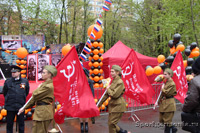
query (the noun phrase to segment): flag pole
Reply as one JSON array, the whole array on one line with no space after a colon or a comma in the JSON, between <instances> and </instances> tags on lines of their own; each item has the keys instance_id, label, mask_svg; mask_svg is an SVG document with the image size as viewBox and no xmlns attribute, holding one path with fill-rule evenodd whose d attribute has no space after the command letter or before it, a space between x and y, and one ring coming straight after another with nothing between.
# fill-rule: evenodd
<instances>
[{"instance_id":1,"label":"flag pole","mask_svg":"<svg viewBox=\"0 0 200 133\"><path fill-rule=\"evenodd\" d=\"M108 91L106 90L108 89L106 89L101 97L97 103L97 107L106 93Z\"/></svg>"}]
</instances>

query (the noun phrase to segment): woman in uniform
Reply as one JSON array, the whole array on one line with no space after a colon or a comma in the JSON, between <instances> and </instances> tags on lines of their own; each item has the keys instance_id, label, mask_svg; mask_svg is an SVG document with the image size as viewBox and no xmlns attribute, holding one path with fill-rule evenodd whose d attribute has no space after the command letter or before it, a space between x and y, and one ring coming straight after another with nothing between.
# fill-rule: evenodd
<instances>
[{"instance_id":1,"label":"woman in uniform","mask_svg":"<svg viewBox=\"0 0 200 133\"><path fill-rule=\"evenodd\" d=\"M33 91L32 98L29 103L25 106L25 109L27 109L35 105L36 105L35 110L33 117L33 122L32 133L45 133L48 131L48 127L51 122L51 121L53 118L53 108L52 104L54 96L54 88L52 78L57 75L57 70L54 66L50 65L46 65L48 66L45 66L42 72L42 79L45 80L37 89ZM25 112L24 111L24 109L22 107L19 111L19 113Z\"/></svg>"},{"instance_id":2,"label":"woman in uniform","mask_svg":"<svg viewBox=\"0 0 200 133\"><path fill-rule=\"evenodd\" d=\"M111 99L109 102L108 106L109 112L108 124L109 128L109 133L127 133L127 131L120 128L117 124L122 117L123 114L126 110L126 103L122 95L123 95L125 91L125 87L123 82L121 78L121 67L117 65L113 65L111 71L111 75L113 79L111 85L107 87L107 91L102 100L99 104L98 106L100 107L107 98L110 97Z\"/></svg>"}]
</instances>

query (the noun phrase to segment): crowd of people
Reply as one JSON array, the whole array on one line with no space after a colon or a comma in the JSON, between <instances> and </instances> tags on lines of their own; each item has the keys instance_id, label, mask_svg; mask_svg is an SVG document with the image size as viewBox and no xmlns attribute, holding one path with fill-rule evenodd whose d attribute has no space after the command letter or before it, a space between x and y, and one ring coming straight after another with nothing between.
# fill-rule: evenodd
<instances>
[{"instance_id":1,"label":"crowd of people","mask_svg":"<svg viewBox=\"0 0 200 133\"><path fill-rule=\"evenodd\" d=\"M27 79L21 78L20 74L21 68L17 66L11 66L12 77L6 80L4 84L3 90L3 94L5 98L5 108L7 111L7 133L13 133L13 122L16 114L17 116L17 121L19 128L19 133L24 133L24 110L33 106L35 106L35 112L33 116L33 120L32 133L44 133L48 132L49 125L53 119L53 108L52 104L54 97L54 87L52 78L57 75L57 70L54 65L49 65L45 64L41 65L41 79L45 81L37 87L38 88L33 91L31 99L29 103L25 105L26 98L29 92L29 83ZM122 68L117 65L113 65L111 69L112 83L106 88L106 92L101 101L98 105L99 108L108 97L112 98L111 99L108 105L109 110L108 121L109 133L131 133L128 131L123 129L117 125L126 110L126 103L123 97L125 91L125 87L122 79L121 78L121 74ZM176 133L177 129L172 123L172 119L176 110L176 106L174 97L177 93L175 84L172 78L173 76L173 71L167 67L164 71L164 79L163 84L161 88L162 93L158 101L159 109L159 122L165 125L164 133ZM195 120L198 124L192 127L192 132L196 133L200 133L200 74L200 57L192 64L192 69L195 76L189 84L188 93L182 108L183 112L187 113L191 113L195 115ZM88 118L84 119L80 119L80 132L88 132ZM89 77L89 72L87 69L83 68L92 92L94 96L93 84ZM31 64L31 58L28 63ZM94 117L92 122L95 123ZM45 61L41 61L42 64ZM157 107L157 104L153 105Z\"/></svg>"}]
</instances>

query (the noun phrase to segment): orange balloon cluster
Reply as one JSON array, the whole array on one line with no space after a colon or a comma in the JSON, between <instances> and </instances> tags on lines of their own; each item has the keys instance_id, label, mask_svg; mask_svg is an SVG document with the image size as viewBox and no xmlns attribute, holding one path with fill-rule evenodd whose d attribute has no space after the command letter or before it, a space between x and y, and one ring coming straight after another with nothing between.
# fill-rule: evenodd
<instances>
[{"instance_id":1,"label":"orange balloon cluster","mask_svg":"<svg viewBox=\"0 0 200 133\"><path fill-rule=\"evenodd\" d=\"M97 41L91 41L92 43L90 56L89 58L90 62L88 64L91 69L89 70L91 77L90 75L90 79L94 81L94 88L103 87L102 81L103 77L102 75L103 71L101 68L103 65L102 60L103 62L103 58L102 55L104 51L103 48L103 43L99 40Z\"/></svg>"},{"instance_id":2,"label":"orange balloon cluster","mask_svg":"<svg viewBox=\"0 0 200 133\"><path fill-rule=\"evenodd\" d=\"M4 106L0 106L0 122L6 122L7 116L7 110L2 107ZM24 118L25 119L29 119L30 121L33 117L33 115L35 108L28 108L30 109L25 109L24 115L25 113ZM14 121L15 123L16 121L16 115Z\"/></svg>"},{"instance_id":3,"label":"orange balloon cluster","mask_svg":"<svg viewBox=\"0 0 200 133\"><path fill-rule=\"evenodd\" d=\"M19 66L22 70L21 71L21 78L26 78L26 67L27 61L23 59L17 59L16 61L18 68Z\"/></svg>"}]
</instances>

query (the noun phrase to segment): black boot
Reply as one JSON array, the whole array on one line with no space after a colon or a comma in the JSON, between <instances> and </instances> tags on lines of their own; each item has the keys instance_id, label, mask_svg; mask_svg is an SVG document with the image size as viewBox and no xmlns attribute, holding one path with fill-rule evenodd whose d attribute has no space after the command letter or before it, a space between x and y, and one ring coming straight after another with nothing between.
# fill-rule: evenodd
<instances>
[{"instance_id":1,"label":"black boot","mask_svg":"<svg viewBox=\"0 0 200 133\"><path fill-rule=\"evenodd\" d=\"M88 132L88 122L85 122L85 132Z\"/></svg>"},{"instance_id":2,"label":"black boot","mask_svg":"<svg viewBox=\"0 0 200 133\"><path fill-rule=\"evenodd\" d=\"M92 124L95 124L95 117L91 117Z\"/></svg>"},{"instance_id":3,"label":"black boot","mask_svg":"<svg viewBox=\"0 0 200 133\"><path fill-rule=\"evenodd\" d=\"M172 133L172 127L166 126L165 127L164 133Z\"/></svg>"},{"instance_id":4,"label":"black boot","mask_svg":"<svg viewBox=\"0 0 200 133\"><path fill-rule=\"evenodd\" d=\"M84 133L84 127L83 123L80 123L80 125L81 133Z\"/></svg>"},{"instance_id":5,"label":"black boot","mask_svg":"<svg viewBox=\"0 0 200 133\"><path fill-rule=\"evenodd\" d=\"M178 129L174 126L170 127L172 128L172 133L176 133Z\"/></svg>"},{"instance_id":6,"label":"black boot","mask_svg":"<svg viewBox=\"0 0 200 133\"><path fill-rule=\"evenodd\" d=\"M127 130L123 130L121 127L120 130L118 133L127 133Z\"/></svg>"}]
</instances>

